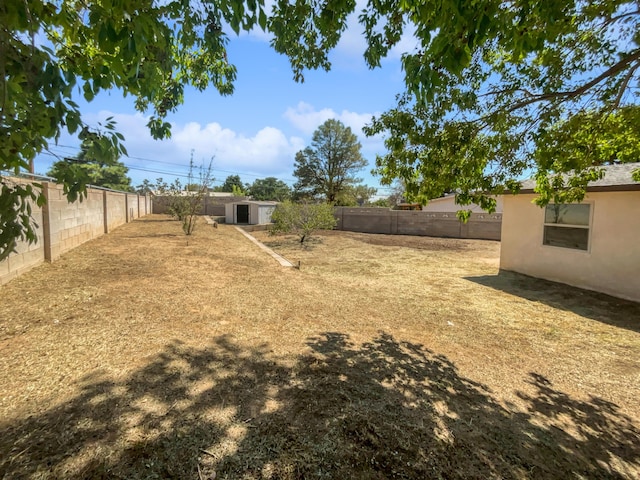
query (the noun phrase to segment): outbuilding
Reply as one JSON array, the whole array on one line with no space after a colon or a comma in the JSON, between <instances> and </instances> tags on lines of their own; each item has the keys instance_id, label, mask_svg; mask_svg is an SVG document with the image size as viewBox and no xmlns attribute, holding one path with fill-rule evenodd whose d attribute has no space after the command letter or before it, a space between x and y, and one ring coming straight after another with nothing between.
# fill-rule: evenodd
<instances>
[{"instance_id":1,"label":"outbuilding","mask_svg":"<svg viewBox=\"0 0 640 480\"><path fill-rule=\"evenodd\" d=\"M634 181L632 175L635 170L640 169L640 163L628 163L603 167L605 171L605 177L588 185L587 194L582 202L562 205L551 204L542 209L533 203L537 195L532 191L536 183L532 180L524 181L519 195L504 195L500 268L506 270L559 282L640 302L640 182Z\"/></svg>"},{"instance_id":2,"label":"outbuilding","mask_svg":"<svg viewBox=\"0 0 640 480\"><path fill-rule=\"evenodd\" d=\"M422 207L422 211L433 212L456 212L460 210L469 210L474 213L488 213L477 204L465 205L459 205L455 203L455 194L450 194L442 197L429 200L427 204ZM503 196L496 196L496 207L495 213L502 213L503 209Z\"/></svg>"},{"instance_id":3,"label":"outbuilding","mask_svg":"<svg viewBox=\"0 0 640 480\"><path fill-rule=\"evenodd\" d=\"M237 224L254 225L271 223L271 216L278 202L268 201L255 201L246 200L235 202L225 204L225 222L228 224Z\"/></svg>"}]
</instances>

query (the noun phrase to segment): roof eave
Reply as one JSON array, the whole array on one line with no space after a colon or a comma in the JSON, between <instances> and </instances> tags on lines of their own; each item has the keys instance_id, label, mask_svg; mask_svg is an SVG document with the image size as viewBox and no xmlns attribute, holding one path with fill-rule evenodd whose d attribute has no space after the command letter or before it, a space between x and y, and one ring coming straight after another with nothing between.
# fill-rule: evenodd
<instances>
[{"instance_id":1,"label":"roof eave","mask_svg":"<svg viewBox=\"0 0 640 480\"><path fill-rule=\"evenodd\" d=\"M640 191L640 184L636 183L631 184L621 185L595 186L591 186L586 188L586 192L610 192L633 191ZM518 193L531 194L538 193L533 190L529 188L525 189L520 189ZM504 195L512 193L511 191L505 191Z\"/></svg>"}]
</instances>

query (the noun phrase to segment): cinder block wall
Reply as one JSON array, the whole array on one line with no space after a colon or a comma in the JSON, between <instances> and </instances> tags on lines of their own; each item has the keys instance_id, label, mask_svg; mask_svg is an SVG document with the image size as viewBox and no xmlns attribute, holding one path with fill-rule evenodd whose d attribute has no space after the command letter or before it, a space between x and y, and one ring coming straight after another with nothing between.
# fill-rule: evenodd
<instances>
[{"instance_id":1,"label":"cinder block wall","mask_svg":"<svg viewBox=\"0 0 640 480\"><path fill-rule=\"evenodd\" d=\"M458 238L500 240L502 214L481 214L473 213L467 223L460 222L454 212L401 211L379 208L362 208L336 207L335 214L338 221L336 228L342 230L369 233L413 235Z\"/></svg>"},{"instance_id":2,"label":"cinder block wall","mask_svg":"<svg viewBox=\"0 0 640 480\"><path fill-rule=\"evenodd\" d=\"M25 242L19 242L16 252L0 263L0 284L3 284L46 260L54 261L61 255L85 242L102 235L127 222L151 212L152 204L151 198L133 194L96 189L87 189L87 198L70 204L64 195L62 186L51 182L41 182L42 190L47 200L46 205L42 208L32 205L33 218L38 226L37 233L38 241L30 246ZM30 183L26 179L10 179L17 183Z\"/></svg>"},{"instance_id":3,"label":"cinder block wall","mask_svg":"<svg viewBox=\"0 0 640 480\"><path fill-rule=\"evenodd\" d=\"M125 194L114 192L104 191L103 193L105 205L104 207L105 217L104 223L105 227L105 233L109 233L115 228L127 222L127 203Z\"/></svg>"},{"instance_id":4,"label":"cinder block wall","mask_svg":"<svg viewBox=\"0 0 640 480\"><path fill-rule=\"evenodd\" d=\"M88 189L86 198L70 204L63 192L62 185L43 181L43 192L48 200L43 209L43 221L46 234L44 238L45 260L54 261L62 254L76 247L85 242L104 234L104 202L102 190Z\"/></svg>"},{"instance_id":5,"label":"cinder block wall","mask_svg":"<svg viewBox=\"0 0 640 480\"><path fill-rule=\"evenodd\" d=\"M26 242L19 241L17 247L17 252L12 254L6 259L0 262L0 286L43 262L45 258L44 253L44 246L42 240L30 245ZM37 225L36 234L39 239L43 237L43 219L42 208L33 203L31 204L32 212L32 217ZM25 184L30 182L20 179L10 179L16 183Z\"/></svg>"},{"instance_id":6,"label":"cinder block wall","mask_svg":"<svg viewBox=\"0 0 640 480\"><path fill-rule=\"evenodd\" d=\"M131 194L127 193L125 195L127 203L127 222L130 222L135 219L139 217L138 211L139 213L138 194Z\"/></svg>"}]
</instances>

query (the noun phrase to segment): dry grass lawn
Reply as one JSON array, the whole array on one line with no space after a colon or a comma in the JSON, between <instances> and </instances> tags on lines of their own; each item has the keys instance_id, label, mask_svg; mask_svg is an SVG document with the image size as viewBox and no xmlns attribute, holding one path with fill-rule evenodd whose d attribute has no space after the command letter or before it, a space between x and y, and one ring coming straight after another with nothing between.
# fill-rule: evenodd
<instances>
[{"instance_id":1,"label":"dry grass lawn","mask_svg":"<svg viewBox=\"0 0 640 480\"><path fill-rule=\"evenodd\" d=\"M264 231L253 234L302 268L283 268L229 225L212 228L201 223L191 239L182 235L179 224L162 216L151 216L122 227L0 287L0 479L35 478L324 479L410 479L493 478L540 479L640 478L640 305L520 275L498 272L499 243L492 242L327 232L302 249L292 237L269 237Z\"/></svg>"}]
</instances>

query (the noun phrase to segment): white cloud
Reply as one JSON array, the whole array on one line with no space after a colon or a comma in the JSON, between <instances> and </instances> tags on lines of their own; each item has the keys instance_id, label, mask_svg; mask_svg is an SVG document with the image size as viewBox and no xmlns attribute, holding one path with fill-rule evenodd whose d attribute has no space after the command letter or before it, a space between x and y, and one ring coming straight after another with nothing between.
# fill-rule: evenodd
<instances>
[{"instance_id":1,"label":"white cloud","mask_svg":"<svg viewBox=\"0 0 640 480\"><path fill-rule=\"evenodd\" d=\"M361 135L363 126L371 121L372 116L376 115L380 112L372 113L359 113L343 110L339 114L330 108L324 108L320 110L316 110L311 104L300 101L295 108L288 107L283 116L290 121L293 126L307 135L311 135L322 123L329 119L335 119L350 127L356 134Z\"/></svg>"},{"instance_id":2,"label":"white cloud","mask_svg":"<svg viewBox=\"0 0 640 480\"><path fill-rule=\"evenodd\" d=\"M324 108L320 110L316 110L312 105L304 102L299 102L295 108L289 107L285 112L283 116L290 121L293 126L305 134L309 138L317 128L328 119L335 119L340 121L345 125L351 128L353 132L357 135L362 145L363 153L366 157L372 160L376 153L384 151L383 138L380 134L373 137L366 137L362 130L365 125L371 122L372 117L380 114L380 112L366 113L360 113L344 110L339 113L330 108Z\"/></svg>"},{"instance_id":3,"label":"white cloud","mask_svg":"<svg viewBox=\"0 0 640 480\"><path fill-rule=\"evenodd\" d=\"M197 123L191 122L182 127L174 125L172 141L181 151L187 152L194 148L196 155L214 156L214 168L231 169L238 171L264 173L281 172L289 169L295 154L303 145L302 139L295 137L287 138L282 131L273 127L264 127L253 136L249 137L223 127L218 123L210 123L204 126Z\"/></svg>"},{"instance_id":4,"label":"white cloud","mask_svg":"<svg viewBox=\"0 0 640 480\"><path fill-rule=\"evenodd\" d=\"M291 175L295 153L304 147L303 139L296 136L287 137L282 131L274 127L266 126L251 136L240 134L215 122L204 125L194 122L183 125L173 124L171 138L160 141L152 139L146 126L149 118L139 114L119 114L101 110L98 114L88 114L84 117L87 122L94 125L110 116L117 122L116 129L125 136L125 144L130 158L123 158L126 164L131 167L130 176L137 178L145 178L154 179L159 176L170 177L166 172L187 173L192 149L195 163L207 162L213 158L214 174L217 180L223 180L229 172L262 176L275 176L279 178L288 179ZM134 168L155 170L161 173L138 171ZM254 177L248 176L242 180L252 182ZM75 142L70 139L64 139L65 143ZM215 172L222 169L222 173Z\"/></svg>"}]
</instances>

